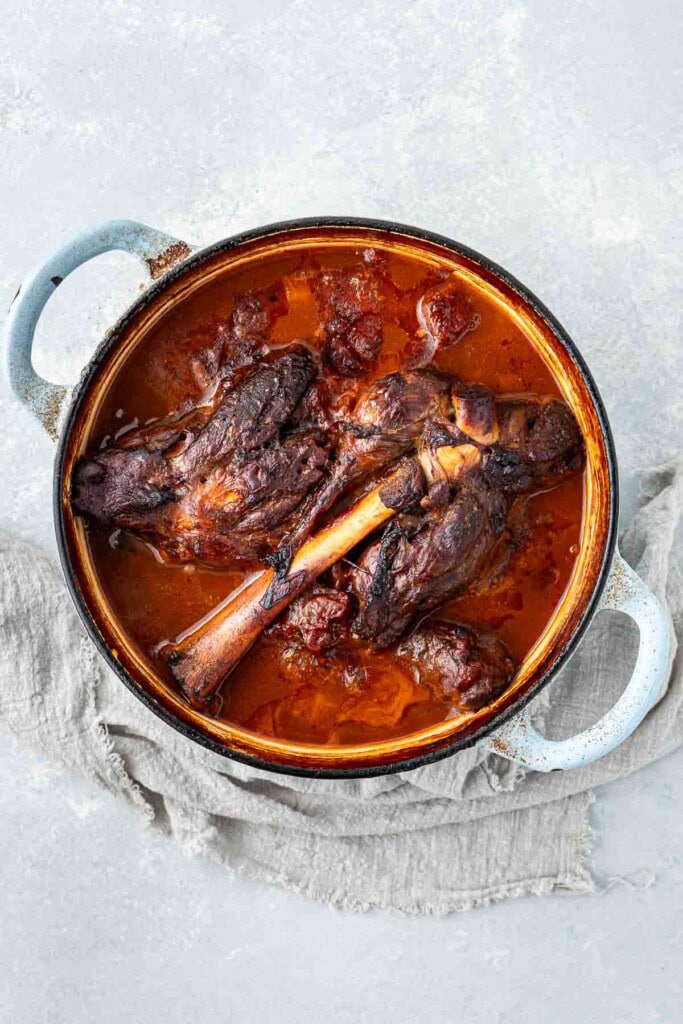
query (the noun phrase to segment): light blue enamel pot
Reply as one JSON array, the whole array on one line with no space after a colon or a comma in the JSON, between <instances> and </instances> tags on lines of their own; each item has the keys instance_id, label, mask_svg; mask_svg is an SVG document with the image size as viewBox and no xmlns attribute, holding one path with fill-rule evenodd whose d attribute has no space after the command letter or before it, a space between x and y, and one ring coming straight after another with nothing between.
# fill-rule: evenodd
<instances>
[{"instance_id":1,"label":"light blue enamel pot","mask_svg":"<svg viewBox=\"0 0 683 1024\"><path fill-rule=\"evenodd\" d=\"M668 612L617 551L618 482L613 443L603 405L590 373L572 340L554 317L530 291L499 266L464 245L426 231L394 223L350 218L316 218L275 224L224 240L201 250L143 224L122 220L93 227L70 241L25 278L12 305L5 334L5 367L15 396L38 419L57 446L55 465L55 524L65 578L81 618L98 649L125 685L147 706L182 734L220 754L272 771L327 777L363 776L411 769L478 743L533 770L544 771L581 767L611 752L635 730L660 696L671 668L672 628ZM202 273L222 260L226 265L248 245L286 245L290 240L327 234L427 247L461 263L502 292L541 324L568 379L579 394L593 437L587 439L594 474L602 490L598 526L587 543L593 544L579 604L573 611L570 624L535 671L490 708L456 731L438 730L386 744L369 744L362 748L317 748L269 741L218 724L182 705L177 696L155 689L121 658L78 577L65 518L65 493L70 440L102 369L137 316L188 281L201 282ZM43 308L65 277L88 260L111 250L122 250L139 259L149 280L147 288L105 337L75 387L65 387L45 381L33 368L31 354L35 329ZM635 667L618 700L595 724L571 737L559 741L546 738L532 725L533 701L574 652L592 618L601 609L615 609L629 615L639 627L640 641Z\"/></svg>"}]
</instances>

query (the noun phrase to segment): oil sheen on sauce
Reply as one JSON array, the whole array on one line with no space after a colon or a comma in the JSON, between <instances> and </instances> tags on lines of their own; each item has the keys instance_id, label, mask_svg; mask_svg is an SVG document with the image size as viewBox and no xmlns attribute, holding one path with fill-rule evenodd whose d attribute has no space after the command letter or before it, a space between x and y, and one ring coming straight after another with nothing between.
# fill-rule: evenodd
<instances>
[{"instance_id":1,"label":"oil sheen on sauce","mask_svg":"<svg viewBox=\"0 0 683 1024\"><path fill-rule=\"evenodd\" d=\"M223 686L219 717L253 731L299 742L338 744L368 742L406 734L443 720L453 713L449 705L393 660L390 652L366 652L350 679L335 662L304 653L284 656L273 637L265 636L251 649ZM276 321L270 343L277 347L298 339L313 339L319 324L317 302L299 274L335 267L363 267L363 250L319 247L315 250L271 256L250 269L227 272L170 311L130 356L112 384L92 430L93 449L132 427L176 410L189 399L201 399L191 367L193 357L214 340L218 328L229 319L235 297L248 291L275 288L284 281L288 298L288 311ZM544 631L569 582L579 550L583 504L583 479L579 474L515 507L510 515L508 553L503 564L487 572L467 592L436 611L436 616L495 631L506 643L519 664ZM98 578L119 624L155 673L174 685L155 652L161 642L174 638L207 614L252 572L237 564L218 567L164 564L151 546L120 531L107 532L89 524L87 532L89 550ZM482 383L502 394L527 392L562 397L556 381L534 347L504 310L483 294L470 292L474 308L481 318L479 326L452 348L439 352L434 364L466 381ZM384 322L382 351L377 365L359 385L400 368L419 342L415 308L417 300L434 282L434 270L418 260L390 253L386 260L391 279L400 291L396 314Z\"/></svg>"}]
</instances>

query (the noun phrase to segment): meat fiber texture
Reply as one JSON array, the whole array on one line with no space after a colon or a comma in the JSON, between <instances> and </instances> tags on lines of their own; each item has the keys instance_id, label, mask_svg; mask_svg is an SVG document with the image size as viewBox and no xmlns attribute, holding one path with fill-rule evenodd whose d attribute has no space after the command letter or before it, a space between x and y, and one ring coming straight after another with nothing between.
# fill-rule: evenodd
<instances>
[{"instance_id":1,"label":"meat fiber texture","mask_svg":"<svg viewBox=\"0 0 683 1024\"><path fill-rule=\"evenodd\" d=\"M0 538L4 568L0 580L0 721L25 742L136 807L143 823L166 831L187 853L211 857L228 869L349 909L392 908L414 913L446 913L530 892L593 891L597 888L586 863L592 844L587 816L594 788L658 759L683 744L683 673L677 660L667 690L636 732L612 754L580 770L542 774L529 772L481 748L472 748L438 763L409 772L364 780L330 781L300 779L254 770L218 757L183 738L142 706L100 660L73 610L57 567L38 551L5 535ZM581 725L593 721L621 692L633 665L633 632L620 616L598 616L568 667L531 707L552 734L565 735L577 730L577 708L582 708ZM679 638L683 627L683 590L674 559L674 537L683 498L681 473L667 466L644 479L644 503L621 541L622 553L670 609Z\"/></svg>"},{"instance_id":2,"label":"meat fiber texture","mask_svg":"<svg viewBox=\"0 0 683 1024\"><path fill-rule=\"evenodd\" d=\"M313 428L282 430L317 374L316 362L306 348L292 347L284 354L262 363L235 387L229 387L208 421L184 417L176 423L166 422L130 436L119 446L103 450L77 466L73 491L73 507L104 523L130 529L152 538L169 557L183 561L195 559L219 560L228 557L257 559L266 554L304 498L322 479L327 459L326 450Z\"/></svg>"}]
</instances>

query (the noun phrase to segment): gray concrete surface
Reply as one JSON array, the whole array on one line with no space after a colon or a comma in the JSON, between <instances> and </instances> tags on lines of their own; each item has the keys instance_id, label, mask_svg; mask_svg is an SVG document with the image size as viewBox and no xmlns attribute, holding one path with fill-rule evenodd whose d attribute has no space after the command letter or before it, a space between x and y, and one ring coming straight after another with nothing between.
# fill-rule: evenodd
<instances>
[{"instance_id":1,"label":"gray concrete surface","mask_svg":"<svg viewBox=\"0 0 683 1024\"><path fill-rule=\"evenodd\" d=\"M504 264L549 304L581 346L603 392L615 432L624 486L624 517L634 508L638 469L678 454L680 426L681 207L679 3L654 2L448 2L210 2L30 0L3 8L0 38L0 303L5 309L25 271L78 229L113 216L134 217L200 243L281 218L331 212L390 217L448 233ZM681 1018L683 751L597 794L594 868L607 889L602 896L525 899L442 920L414 920L391 914L349 915L229 876L210 863L185 860L168 841L142 830L132 814L84 782L50 767L5 734L0 747L0 1018L1 1024L217 1021L451 1022L679 1022ZM105 327L137 292L140 276L124 255L112 255L79 271L58 292L40 325L35 365L58 381L72 381ZM39 429L3 389L0 438L0 526L53 550L50 504L51 447Z\"/></svg>"}]
</instances>

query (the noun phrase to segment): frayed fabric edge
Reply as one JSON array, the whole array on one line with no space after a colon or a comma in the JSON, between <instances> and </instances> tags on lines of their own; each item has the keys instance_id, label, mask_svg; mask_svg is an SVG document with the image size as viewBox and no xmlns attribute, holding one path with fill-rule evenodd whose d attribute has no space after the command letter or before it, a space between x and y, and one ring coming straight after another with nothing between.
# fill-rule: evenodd
<instances>
[{"instance_id":1,"label":"frayed fabric edge","mask_svg":"<svg viewBox=\"0 0 683 1024\"><path fill-rule=\"evenodd\" d=\"M108 784L99 783L109 790L121 795L136 811L143 824L151 825L155 816L154 808L145 798L141 789L127 771L123 757L116 751L114 741L100 712L98 705L98 685L101 678L99 663L96 659L96 652L87 638L82 638L80 657L85 679L90 679L89 693L91 706L93 737L102 762L102 773Z\"/></svg>"},{"instance_id":2,"label":"frayed fabric edge","mask_svg":"<svg viewBox=\"0 0 683 1024\"><path fill-rule=\"evenodd\" d=\"M590 821L590 810L596 799L593 790L585 792L586 802L581 811L580 824L574 835L574 849L571 854L572 868L554 875L534 877L474 890L441 900L390 900L372 899L344 891L319 889L293 879L256 861L251 861L235 864L225 860L214 848L211 841L216 830L209 828L202 836L194 835L185 840L182 836L174 836L183 851L190 858L201 856L209 858L234 875L277 887L300 895L339 910L354 912L386 911L413 916L442 917L529 895L541 896L553 894L572 895L596 894L601 891L589 863L594 847L594 834Z\"/></svg>"},{"instance_id":3,"label":"frayed fabric edge","mask_svg":"<svg viewBox=\"0 0 683 1024\"><path fill-rule=\"evenodd\" d=\"M145 825L151 825L155 816L154 809L145 798L139 786L133 780L127 772L123 758L115 749L113 740L105 724L100 718L96 717L93 727L97 743L100 749L107 781L114 784L105 786L110 793L112 788L133 806Z\"/></svg>"},{"instance_id":4,"label":"frayed fabric edge","mask_svg":"<svg viewBox=\"0 0 683 1024\"><path fill-rule=\"evenodd\" d=\"M581 866L575 873L564 873L546 878L531 878L470 893L451 900L439 901L400 901L390 902L373 900L352 894L317 890L252 864L232 865L227 864L208 850L204 855L219 863L233 874L289 891L339 910L354 912L384 911L416 916L444 917L454 913L460 913L504 901L529 895L542 896L557 892L568 895L592 894L598 891L590 873Z\"/></svg>"}]
</instances>

